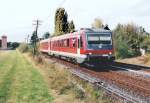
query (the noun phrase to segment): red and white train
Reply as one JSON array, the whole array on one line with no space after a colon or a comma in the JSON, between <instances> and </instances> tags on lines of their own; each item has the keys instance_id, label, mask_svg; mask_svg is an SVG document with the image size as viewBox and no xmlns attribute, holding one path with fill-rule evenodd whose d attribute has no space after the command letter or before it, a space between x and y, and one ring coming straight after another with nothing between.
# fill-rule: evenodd
<instances>
[{"instance_id":1,"label":"red and white train","mask_svg":"<svg viewBox=\"0 0 150 103\"><path fill-rule=\"evenodd\" d=\"M113 42L112 37L112 33L110 30L100 29L95 29L85 28L87 29L82 29L76 32L72 33L65 34L60 36L53 37L43 40L40 41L40 52L46 53L52 56L55 56L63 58L79 63L79 64L90 61L90 62L94 60L97 61L109 60L113 61L115 59L114 54Z\"/></svg>"}]
</instances>

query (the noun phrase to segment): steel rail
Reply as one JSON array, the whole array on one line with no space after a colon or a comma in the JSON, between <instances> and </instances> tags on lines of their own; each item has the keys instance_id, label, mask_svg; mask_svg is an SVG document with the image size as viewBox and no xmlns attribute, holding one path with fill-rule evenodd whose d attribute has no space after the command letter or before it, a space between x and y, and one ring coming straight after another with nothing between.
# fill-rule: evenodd
<instances>
[{"instance_id":1,"label":"steel rail","mask_svg":"<svg viewBox=\"0 0 150 103\"><path fill-rule=\"evenodd\" d=\"M116 68L130 72L134 73L135 74L140 75L146 78L150 78L150 73L147 73L142 71L132 70L133 69L128 67L124 67L111 65L109 66Z\"/></svg>"},{"instance_id":2,"label":"steel rail","mask_svg":"<svg viewBox=\"0 0 150 103\"><path fill-rule=\"evenodd\" d=\"M117 95L118 96L124 99L122 100L126 103L126 102L141 103L149 103L150 101L150 100L142 99L139 97L138 97L131 95L127 92L123 90L118 87L111 84L106 83L105 81L98 78L93 77L90 75L86 73L84 73L81 71L76 70L74 69L70 69L70 72L75 75L81 78L82 79L87 81L101 88L102 88L108 92L108 93Z\"/></svg>"}]
</instances>

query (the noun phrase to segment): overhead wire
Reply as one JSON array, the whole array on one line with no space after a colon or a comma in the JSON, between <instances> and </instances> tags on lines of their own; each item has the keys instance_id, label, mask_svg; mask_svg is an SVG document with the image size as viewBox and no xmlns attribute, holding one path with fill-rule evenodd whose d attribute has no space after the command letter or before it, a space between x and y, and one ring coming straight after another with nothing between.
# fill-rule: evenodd
<instances>
[{"instance_id":1,"label":"overhead wire","mask_svg":"<svg viewBox=\"0 0 150 103\"><path fill-rule=\"evenodd\" d=\"M50 18L51 14L49 14L43 21L42 19L42 23L41 27L42 27L48 26L45 24L49 22L45 22ZM66 1L67 0L62 0L62 1L58 6L58 7L62 7L62 6ZM45 26L43 26L43 25L44 25Z\"/></svg>"}]
</instances>

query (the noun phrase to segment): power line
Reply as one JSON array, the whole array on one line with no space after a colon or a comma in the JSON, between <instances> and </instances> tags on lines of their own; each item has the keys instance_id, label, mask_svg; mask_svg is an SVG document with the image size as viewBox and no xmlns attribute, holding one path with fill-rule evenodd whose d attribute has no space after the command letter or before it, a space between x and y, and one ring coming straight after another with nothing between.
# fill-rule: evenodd
<instances>
[{"instance_id":1,"label":"power line","mask_svg":"<svg viewBox=\"0 0 150 103\"><path fill-rule=\"evenodd\" d=\"M36 25L35 32L37 36L39 25L42 25L39 23L43 22L41 21L37 19L37 20L32 21L34 22L33 25Z\"/></svg>"},{"instance_id":2,"label":"power line","mask_svg":"<svg viewBox=\"0 0 150 103\"><path fill-rule=\"evenodd\" d=\"M67 0L63 0L59 5L60 8L66 1Z\"/></svg>"},{"instance_id":3,"label":"power line","mask_svg":"<svg viewBox=\"0 0 150 103\"><path fill-rule=\"evenodd\" d=\"M49 14L42 22L42 26L46 24L47 22L46 21L50 18L51 14ZM66 2L66 1L67 0L62 0L62 2L57 6L60 7ZM40 20L40 22L41 22L41 21Z\"/></svg>"},{"instance_id":4,"label":"power line","mask_svg":"<svg viewBox=\"0 0 150 103\"><path fill-rule=\"evenodd\" d=\"M62 1L59 5L58 7L61 7L66 1L67 0L62 0ZM50 13L43 21L44 23L47 19L48 21L48 19L51 15Z\"/></svg>"}]
</instances>

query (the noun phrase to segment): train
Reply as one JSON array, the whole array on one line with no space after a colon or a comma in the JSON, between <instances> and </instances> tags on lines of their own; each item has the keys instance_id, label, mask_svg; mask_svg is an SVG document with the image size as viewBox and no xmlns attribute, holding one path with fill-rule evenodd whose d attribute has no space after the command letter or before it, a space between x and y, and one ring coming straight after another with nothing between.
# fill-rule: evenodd
<instances>
[{"instance_id":1,"label":"train","mask_svg":"<svg viewBox=\"0 0 150 103\"><path fill-rule=\"evenodd\" d=\"M48 54L48 55L57 57L65 59L80 64L87 62L93 62L110 61L114 61L115 59L114 52L113 37L112 32L111 30L101 29L85 28L83 28L79 30L72 33L70 33L58 36L47 38L49 39L41 40L40 43L39 50L40 52Z\"/></svg>"}]
</instances>

